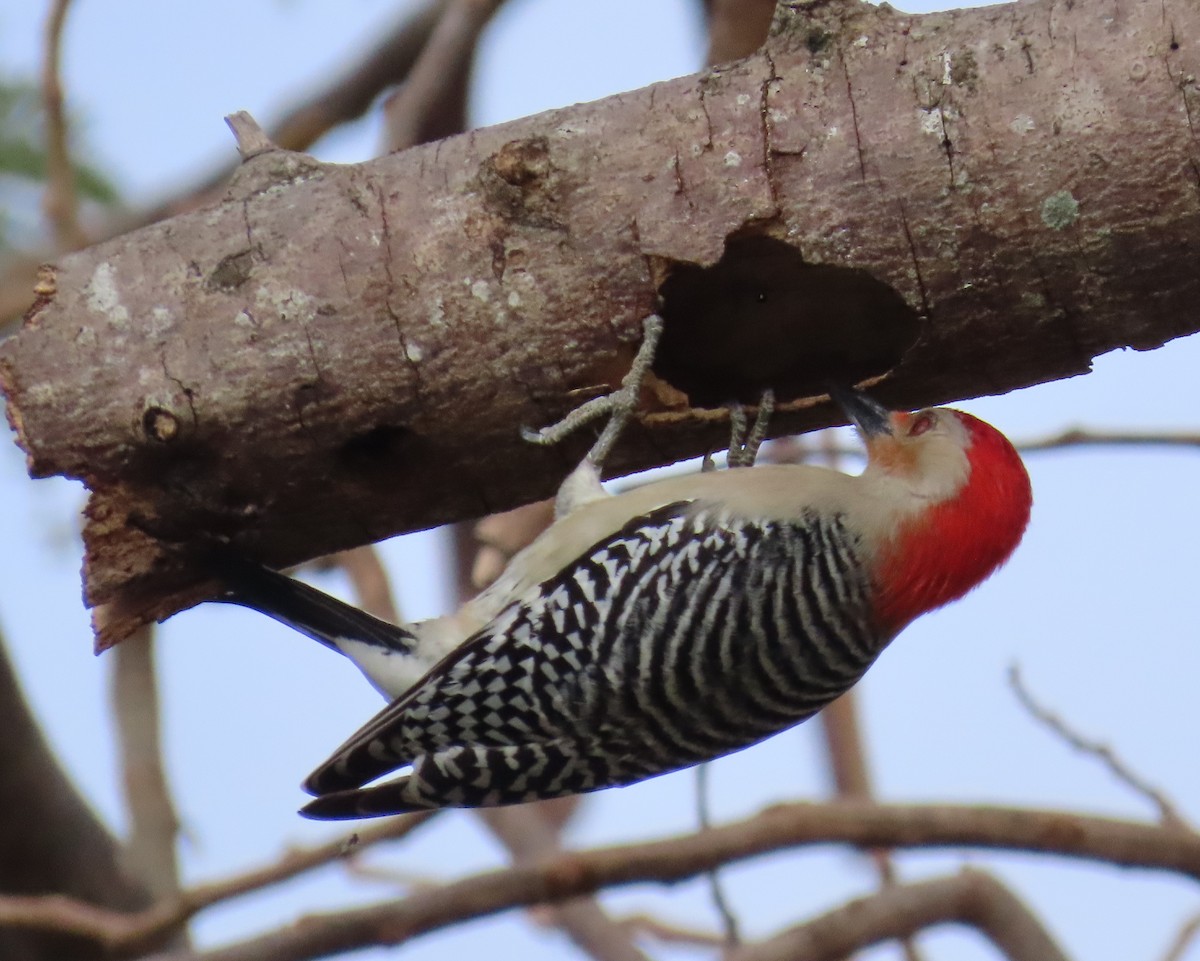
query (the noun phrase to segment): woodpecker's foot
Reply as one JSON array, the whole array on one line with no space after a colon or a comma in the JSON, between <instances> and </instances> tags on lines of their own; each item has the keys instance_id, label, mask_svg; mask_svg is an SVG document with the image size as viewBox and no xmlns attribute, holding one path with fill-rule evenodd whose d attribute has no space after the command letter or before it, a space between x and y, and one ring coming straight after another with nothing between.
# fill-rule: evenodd
<instances>
[{"instance_id":1,"label":"woodpecker's foot","mask_svg":"<svg viewBox=\"0 0 1200 961\"><path fill-rule=\"evenodd\" d=\"M643 340L629 370L618 389L607 395L590 400L574 410L558 422L536 431L523 427L522 436L529 442L544 445L557 443L580 427L601 416L610 415L610 420L585 459L598 468L603 462L637 405L642 384L653 361L663 324L661 317L654 313L643 320Z\"/></svg>"},{"instance_id":2,"label":"woodpecker's foot","mask_svg":"<svg viewBox=\"0 0 1200 961\"><path fill-rule=\"evenodd\" d=\"M560 519L587 503L610 496L601 483L599 466L590 460L585 458L566 478L559 487L555 498L554 511L556 520Z\"/></svg>"},{"instance_id":3,"label":"woodpecker's foot","mask_svg":"<svg viewBox=\"0 0 1200 961\"><path fill-rule=\"evenodd\" d=\"M748 428L745 410L739 403L730 407L731 436L727 462L729 467L750 467L755 463L761 445L765 438L770 418L774 411L775 402L773 390L768 389L763 392L758 405L754 424Z\"/></svg>"}]
</instances>

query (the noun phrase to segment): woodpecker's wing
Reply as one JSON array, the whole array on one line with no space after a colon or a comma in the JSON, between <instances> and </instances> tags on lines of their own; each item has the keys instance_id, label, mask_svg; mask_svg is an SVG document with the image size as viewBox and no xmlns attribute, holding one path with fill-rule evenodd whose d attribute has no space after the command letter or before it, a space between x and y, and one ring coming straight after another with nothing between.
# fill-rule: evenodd
<instances>
[{"instance_id":1,"label":"woodpecker's wing","mask_svg":"<svg viewBox=\"0 0 1200 961\"><path fill-rule=\"evenodd\" d=\"M312 774L304 786L318 797L302 813L321 818L357 817L434 807L508 804L626 784L738 750L809 716L854 684L886 643L870 618L870 588L855 538L836 514L810 512L791 520L749 519L701 502L678 501L634 518L508 607L446 658L409 692L380 713ZM390 771L412 769L376 787L360 787Z\"/></svg>"}]
</instances>

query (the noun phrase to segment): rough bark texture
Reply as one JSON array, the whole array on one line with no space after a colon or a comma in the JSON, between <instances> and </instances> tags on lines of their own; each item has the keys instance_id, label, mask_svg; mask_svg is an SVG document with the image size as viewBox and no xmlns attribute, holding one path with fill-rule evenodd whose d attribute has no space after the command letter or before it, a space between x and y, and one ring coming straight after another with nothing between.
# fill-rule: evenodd
<instances>
[{"instance_id":1,"label":"rough bark texture","mask_svg":"<svg viewBox=\"0 0 1200 961\"><path fill-rule=\"evenodd\" d=\"M86 534L88 602L111 604L109 641L205 596L180 553L163 544L228 534L270 562L288 562L407 530L498 510L550 493L580 449L545 451L521 443L516 426L542 424L617 377L672 265L715 263L730 235L761 230L793 244L807 261L866 269L923 315L922 338L879 392L881 400L909 406L995 392L1086 371L1093 356L1122 344L1147 349L1197 329L1200 163L1191 116L1199 107L1200 9L1190 3L1032 2L914 17L846 0L827 0L780 19L764 48L746 60L684 79L479 131L356 166L333 166L276 150L244 164L225 201L67 257L47 276L22 332L0 352L0 378L33 474L81 477L92 490ZM722 445L714 414L648 413L621 449L620 469L643 467ZM803 402L775 423L778 431L824 426L835 417L827 406Z\"/></svg>"}]
</instances>

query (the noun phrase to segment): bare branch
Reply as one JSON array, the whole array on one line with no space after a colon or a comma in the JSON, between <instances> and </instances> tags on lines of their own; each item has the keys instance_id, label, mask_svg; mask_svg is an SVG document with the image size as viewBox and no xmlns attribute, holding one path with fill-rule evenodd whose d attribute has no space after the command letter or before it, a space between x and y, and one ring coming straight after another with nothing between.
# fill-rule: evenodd
<instances>
[{"instance_id":1,"label":"bare branch","mask_svg":"<svg viewBox=\"0 0 1200 961\"><path fill-rule=\"evenodd\" d=\"M179 890L177 843L180 825L163 767L158 693L154 657L154 631L150 625L135 633L117 654L111 668L110 702L116 723L125 806L129 813L130 829L125 851L129 865L136 876L156 898L168 897Z\"/></svg>"},{"instance_id":2,"label":"bare branch","mask_svg":"<svg viewBox=\"0 0 1200 961\"><path fill-rule=\"evenodd\" d=\"M748 56L760 47L766 38L775 6L774 0L713 0L709 7L709 45L705 60L708 65L721 64Z\"/></svg>"},{"instance_id":3,"label":"bare branch","mask_svg":"<svg viewBox=\"0 0 1200 961\"><path fill-rule=\"evenodd\" d=\"M372 615L396 624L400 622L400 616L387 572L380 559L377 549L371 544L337 553L331 559L345 571L352 584L358 606Z\"/></svg>"},{"instance_id":4,"label":"bare branch","mask_svg":"<svg viewBox=\"0 0 1200 961\"><path fill-rule=\"evenodd\" d=\"M68 126L61 83L60 59L62 35L72 0L54 0L46 23L41 83L43 107L45 113L47 181L43 202L43 209L53 229L56 245L59 250L74 250L86 246L87 240L78 224L78 204L74 168L70 156Z\"/></svg>"},{"instance_id":5,"label":"bare branch","mask_svg":"<svg viewBox=\"0 0 1200 961\"><path fill-rule=\"evenodd\" d=\"M386 131L385 153L403 149L459 132L466 126L466 94L479 34L505 0L450 0L423 50L402 86L389 98L384 108Z\"/></svg>"},{"instance_id":6,"label":"bare branch","mask_svg":"<svg viewBox=\"0 0 1200 961\"><path fill-rule=\"evenodd\" d=\"M479 590L489 585L499 576L513 555L530 543L548 527L553 520L554 508L553 498L527 504L506 512L488 515L474 525L474 535L477 545L470 572L470 583Z\"/></svg>"},{"instance_id":7,"label":"bare branch","mask_svg":"<svg viewBox=\"0 0 1200 961\"><path fill-rule=\"evenodd\" d=\"M727 896L721 881L719 869L714 867L706 872L709 885L710 897L721 920L724 932L724 945L731 947L741 943L740 926L730 900ZM701 831L706 831L712 828L709 800L709 776L711 772L711 764L705 763L695 767L695 783L698 825Z\"/></svg>"},{"instance_id":8,"label":"bare branch","mask_svg":"<svg viewBox=\"0 0 1200 961\"><path fill-rule=\"evenodd\" d=\"M1021 452L1034 452L1082 446L1131 446L1136 447L1165 446L1169 447L1180 446L1200 447L1200 433L1180 433L1137 431L1099 431L1076 427L1042 438L1025 440L1016 445Z\"/></svg>"},{"instance_id":9,"label":"bare branch","mask_svg":"<svg viewBox=\"0 0 1200 961\"><path fill-rule=\"evenodd\" d=\"M331 915L309 917L287 928L212 952L171 954L168 961L243 961L317 958L374 944L396 944L460 921L532 904L567 900L602 888L641 882L673 882L695 876L715 866L782 849L840 842L861 847L921 848L964 847L1017 850L1074 857L1124 866L1171 871L1200 881L1200 835L1178 828L1045 810L943 805L880 805L840 802L832 804L790 804L774 806L751 818L704 832L661 840L557 855L536 866L519 866L480 874L399 900ZM273 881L259 875L239 890L225 884L183 894L187 911L166 904L141 915L98 915L86 905L77 912L65 912L61 898L0 899L0 923L30 926L67 925L74 931L87 931L114 949L139 941L149 931L161 931L167 912L174 922L214 902L213 887L225 898Z\"/></svg>"},{"instance_id":10,"label":"bare branch","mask_svg":"<svg viewBox=\"0 0 1200 961\"><path fill-rule=\"evenodd\" d=\"M374 844L403 837L437 813L428 812L397 817L318 846L289 852L274 863L225 880L200 885L139 911L126 913L105 909L62 895L0 897L0 925L71 933L96 941L115 954L158 943L200 911L224 901L265 888L331 862L352 856Z\"/></svg>"},{"instance_id":11,"label":"bare branch","mask_svg":"<svg viewBox=\"0 0 1200 961\"><path fill-rule=\"evenodd\" d=\"M635 914L617 919L618 924L628 929L635 935L642 935L667 944L679 944L706 947L721 948L727 944L727 938L720 934L683 927L646 914Z\"/></svg>"},{"instance_id":12,"label":"bare branch","mask_svg":"<svg viewBox=\"0 0 1200 961\"><path fill-rule=\"evenodd\" d=\"M1158 809L1161 821L1166 826L1191 830L1190 826L1163 792L1149 784L1127 765L1110 746L1085 737L1076 731L1062 718L1037 702L1025 686L1018 667L1015 663L1009 670L1009 683L1020 703L1031 716L1056 734L1075 750L1098 758L1118 780L1149 801Z\"/></svg>"},{"instance_id":13,"label":"bare branch","mask_svg":"<svg viewBox=\"0 0 1200 961\"><path fill-rule=\"evenodd\" d=\"M910 938L926 928L945 923L957 923L972 926L1011 961L1068 961L1065 955L1030 909L992 875L968 868L956 876L891 887L835 909L819 917L789 929L768 940L736 951L727 961L839 961L854 952L883 941Z\"/></svg>"},{"instance_id":14,"label":"bare branch","mask_svg":"<svg viewBox=\"0 0 1200 961\"><path fill-rule=\"evenodd\" d=\"M595 898L589 896L571 899L553 906L545 915L546 923L558 927L584 952L596 961L648 961L647 956L634 944L634 930L613 920ZM492 832L508 848L514 865L522 865L544 863L562 853L558 831L553 821L541 817L544 804L479 810L479 815Z\"/></svg>"},{"instance_id":15,"label":"bare branch","mask_svg":"<svg viewBox=\"0 0 1200 961\"><path fill-rule=\"evenodd\" d=\"M1200 914L1195 914L1183 924L1161 961L1182 961L1185 953L1200 931Z\"/></svg>"}]
</instances>

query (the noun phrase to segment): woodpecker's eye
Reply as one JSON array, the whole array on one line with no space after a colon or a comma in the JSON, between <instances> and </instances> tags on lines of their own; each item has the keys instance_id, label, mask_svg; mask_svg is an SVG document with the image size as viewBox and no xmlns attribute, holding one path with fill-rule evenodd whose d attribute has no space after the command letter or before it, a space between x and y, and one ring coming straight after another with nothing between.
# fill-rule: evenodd
<instances>
[{"instance_id":1,"label":"woodpecker's eye","mask_svg":"<svg viewBox=\"0 0 1200 961\"><path fill-rule=\"evenodd\" d=\"M933 414L927 412L919 414L913 418L908 431L909 437L916 437L926 432L935 425L935 418Z\"/></svg>"}]
</instances>

